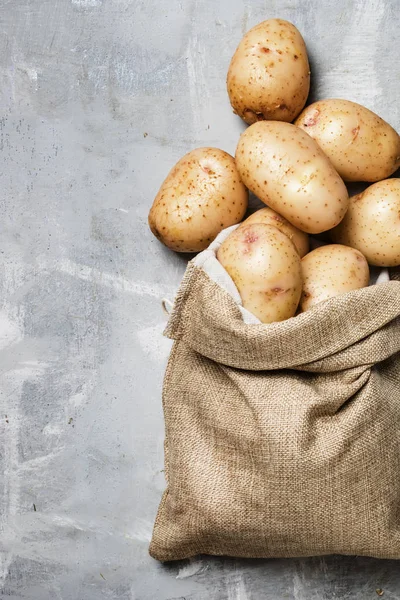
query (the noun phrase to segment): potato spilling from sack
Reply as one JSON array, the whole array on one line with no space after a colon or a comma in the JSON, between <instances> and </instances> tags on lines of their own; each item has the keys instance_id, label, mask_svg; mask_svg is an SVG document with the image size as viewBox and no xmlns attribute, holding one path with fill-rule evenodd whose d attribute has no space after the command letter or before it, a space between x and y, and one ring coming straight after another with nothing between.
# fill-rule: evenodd
<instances>
[{"instance_id":1,"label":"potato spilling from sack","mask_svg":"<svg viewBox=\"0 0 400 600\"><path fill-rule=\"evenodd\" d=\"M292 241L296 248L301 259L309 250L309 236L295 227L275 211L268 207L265 208L258 210L247 218L239 227L244 227L250 224L257 223L262 223L276 227L286 235Z\"/></svg>"},{"instance_id":2,"label":"potato spilling from sack","mask_svg":"<svg viewBox=\"0 0 400 600\"><path fill-rule=\"evenodd\" d=\"M231 277L239 291L243 305L247 309L264 323L268 323L285 320L295 315L302 289L301 261L295 246L287 236L276 228L262 223L254 223L236 229L221 245L217 253L217 258Z\"/></svg>"},{"instance_id":3,"label":"potato spilling from sack","mask_svg":"<svg viewBox=\"0 0 400 600\"><path fill-rule=\"evenodd\" d=\"M308 254L302 259L303 289L300 306L303 312L312 308L317 304L341 294L367 286L369 282L369 269L367 261L361 252L350 247L338 244L332 244L317 248Z\"/></svg>"},{"instance_id":4,"label":"potato spilling from sack","mask_svg":"<svg viewBox=\"0 0 400 600\"><path fill-rule=\"evenodd\" d=\"M306 48L302 36L295 26L285 20L273 19L262 22L248 31L240 43L231 61L227 77L227 88L231 104L235 112L249 124L263 119L291 122L300 112L304 106L309 93L310 81L310 72Z\"/></svg>"},{"instance_id":5,"label":"potato spilling from sack","mask_svg":"<svg viewBox=\"0 0 400 600\"><path fill-rule=\"evenodd\" d=\"M333 240L356 248L363 253L370 264L382 267L392 267L400 265L400 178L393 178L378 182L370 186L363 192L350 198L350 205L345 217L341 223L332 233Z\"/></svg>"},{"instance_id":6,"label":"potato spilling from sack","mask_svg":"<svg viewBox=\"0 0 400 600\"><path fill-rule=\"evenodd\" d=\"M264 323L283 321L341 294L367 286L369 282L369 264L381 267L400 267L400 179L388 179L400 166L400 136L388 123L366 107L345 99L327 99L317 101L305 108L310 86L310 69L305 42L294 25L282 19L270 19L258 24L245 34L232 57L227 75L227 88L232 108L249 126L240 136L234 157L217 148L199 148L185 155L173 168L161 186L149 214L149 225L155 236L168 247L178 252L199 252L208 247L222 229L241 223L218 248L217 258L237 286L244 307ZM266 205L242 222L248 205L248 189ZM363 192L350 198L344 181L375 182ZM309 234L321 234L329 231L318 239L334 243L310 251ZM214 262L211 251L204 256Z\"/></svg>"},{"instance_id":7,"label":"potato spilling from sack","mask_svg":"<svg viewBox=\"0 0 400 600\"><path fill-rule=\"evenodd\" d=\"M400 166L400 137L392 127L377 115L363 106L350 101L337 99L329 99L316 102L307 107L294 123L309 134L319 145L331 161L337 171L345 181L362 181L373 182L387 178Z\"/></svg>"},{"instance_id":8,"label":"potato spilling from sack","mask_svg":"<svg viewBox=\"0 0 400 600\"><path fill-rule=\"evenodd\" d=\"M348 207L348 192L342 180L327 157L312 138L299 128L291 124L272 121L256 122L242 133L236 151L236 164L241 178L245 185L266 204L283 216L294 226L307 233L321 233L334 227L342 220Z\"/></svg>"},{"instance_id":9,"label":"potato spilling from sack","mask_svg":"<svg viewBox=\"0 0 400 600\"><path fill-rule=\"evenodd\" d=\"M149 214L149 223L152 233L165 245L178 252L197 252L206 248L222 229L240 222L245 214L248 202L248 193L239 176L232 156L218 148L200 148L187 153L172 169L161 186Z\"/></svg>"}]
</instances>

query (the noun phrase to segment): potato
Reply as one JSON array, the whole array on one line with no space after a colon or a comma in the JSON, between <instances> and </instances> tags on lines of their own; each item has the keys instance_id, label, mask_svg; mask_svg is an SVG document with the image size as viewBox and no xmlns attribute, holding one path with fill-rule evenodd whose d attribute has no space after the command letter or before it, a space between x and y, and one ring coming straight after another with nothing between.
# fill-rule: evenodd
<instances>
[{"instance_id":1,"label":"potato","mask_svg":"<svg viewBox=\"0 0 400 600\"><path fill-rule=\"evenodd\" d=\"M400 265L400 179L394 178L378 182L370 186L363 192L350 198L350 205L345 217L338 227L331 232L331 236L334 241L348 245L358 249L363 253L370 264L382 267L391 267Z\"/></svg>"},{"instance_id":2,"label":"potato","mask_svg":"<svg viewBox=\"0 0 400 600\"><path fill-rule=\"evenodd\" d=\"M303 287L300 305L301 311L307 311L319 303L341 294L367 286L369 282L369 270L367 261L361 252L350 247L338 244L331 244L314 249L302 259Z\"/></svg>"},{"instance_id":3,"label":"potato","mask_svg":"<svg viewBox=\"0 0 400 600\"><path fill-rule=\"evenodd\" d=\"M236 284L244 306L264 323L268 323L284 320L294 316L299 302L302 287L301 264L300 258L294 245L289 238L275 227L261 223L254 223L246 226L237 228L221 245L217 253L217 258Z\"/></svg>"},{"instance_id":4,"label":"potato","mask_svg":"<svg viewBox=\"0 0 400 600\"><path fill-rule=\"evenodd\" d=\"M301 129L291 124L273 121L264 121L253 124L242 133L236 151L236 164L243 183L266 204L283 216L294 226L307 233L320 233L332 228L342 220L348 207L348 192L342 180L316 142Z\"/></svg>"},{"instance_id":5,"label":"potato","mask_svg":"<svg viewBox=\"0 0 400 600\"><path fill-rule=\"evenodd\" d=\"M309 250L309 236L295 227L283 217L269 207L265 207L265 208L258 210L247 218L240 226L241 227L247 226L248 224L255 223L264 223L276 227L291 239L297 250L301 259Z\"/></svg>"},{"instance_id":6,"label":"potato","mask_svg":"<svg viewBox=\"0 0 400 600\"><path fill-rule=\"evenodd\" d=\"M230 63L227 78L227 88L231 104L235 112L249 124L266 119L290 122L298 115L304 106L309 92L310 82L310 71L306 48L303 38L294 25L282 19L273 19L262 22L248 31L240 43Z\"/></svg>"},{"instance_id":7,"label":"potato","mask_svg":"<svg viewBox=\"0 0 400 600\"><path fill-rule=\"evenodd\" d=\"M319 145L331 161L339 174L347 181L363 181L374 182L389 177L400 165L400 137L392 127L377 115L363 106L346 100L334 99L329 99L316 102L307 107L296 120L295 124L306 131Z\"/></svg>"},{"instance_id":8,"label":"potato","mask_svg":"<svg viewBox=\"0 0 400 600\"><path fill-rule=\"evenodd\" d=\"M149 223L152 233L165 245L178 252L197 252L206 248L222 229L240 222L245 214L248 202L248 193L238 174L233 157L220 149L207 147L193 150L180 159L164 181L154 201L149 214Z\"/></svg>"}]
</instances>

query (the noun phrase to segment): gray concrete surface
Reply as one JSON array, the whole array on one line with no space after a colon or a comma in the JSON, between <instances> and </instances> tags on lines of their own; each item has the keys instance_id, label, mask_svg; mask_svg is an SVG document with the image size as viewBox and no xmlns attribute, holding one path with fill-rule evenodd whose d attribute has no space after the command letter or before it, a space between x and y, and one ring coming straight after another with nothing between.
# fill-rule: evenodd
<instances>
[{"instance_id":1,"label":"gray concrete surface","mask_svg":"<svg viewBox=\"0 0 400 600\"><path fill-rule=\"evenodd\" d=\"M276 15L293 21L305 35L312 61L313 97L343 97L364 103L400 128L398 61L399 4L397 0L253 0L2 0L0 4L0 119L1 191L0 207L1 395L0 432L1 488L1 597L17 600L262 600L377 599L376 589L383 588L385 600L400 599L400 563L338 556L303 560L240 560L205 557L163 567L146 554L154 518L163 488L163 425L160 392L170 342L160 337L165 321L160 304L162 297L173 297L187 260L163 248L147 230L147 212L163 177L182 154L199 145L217 145L232 153L243 125L231 112L225 89L225 77L230 57L243 33L257 22Z\"/></svg>"}]
</instances>

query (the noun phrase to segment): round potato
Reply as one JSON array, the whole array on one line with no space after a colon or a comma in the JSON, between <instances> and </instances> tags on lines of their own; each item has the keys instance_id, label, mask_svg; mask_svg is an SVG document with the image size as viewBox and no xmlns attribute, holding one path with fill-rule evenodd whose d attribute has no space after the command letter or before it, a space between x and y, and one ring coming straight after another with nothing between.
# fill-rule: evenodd
<instances>
[{"instance_id":1,"label":"round potato","mask_svg":"<svg viewBox=\"0 0 400 600\"><path fill-rule=\"evenodd\" d=\"M247 218L239 227L243 227L253 223L264 223L276 227L291 239L297 250L301 259L309 250L309 236L295 227L275 211L268 207L265 208L258 210Z\"/></svg>"},{"instance_id":2,"label":"round potato","mask_svg":"<svg viewBox=\"0 0 400 600\"><path fill-rule=\"evenodd\" d=\"M268 323L284 320L294 316L299 302L302 287L301 264L300 258L294 245L288 237L276 228L262 223L254 223L246 226L237 228L221 245L216 256L236 284L244 306L264 323Z\"/></svg>"},{"instance_id":3,"label":"round potato","mask_svg":"<svg viewBox=\"0 0 400 600\"><path fill-rule=\"evenodd\" d=\"M149 214L149 223L152 233L165 245L178 252L197 252L206 248L222 229L240 222L245 214L248 202L248 192L241 181L232 156L220 149L207 147L194 150L185 155L170 172L162 185L154 201Z\"/></svg>"},{"instance_id":4,"label":"round potato","mask_svg":"<svg viewBox=\"0 0 400 600\"><path fill-rule=\"evenodd\" d=\"M301 129L291 124L273 121L264 121L253 124L242 133L236 151L236 164L243 183L266 204L283 216L294 226L307 233L320 233L332 228L342 220L348 207L348 195L346 187L331 163L314 140Z\"/></svg>"},{"instance_id":5,"label":"round potato","mask_svg":"<svg viewBox=\"0 0 400 600\"><path fill-rule=\"evenodd\" d=\"M378 182L370 186L363 192L351 198L349 208L342 222L331 232L331 236L334 241L348 245L361 251L371 265L383 267L392 267L400 265L400 178L393 178Z\"/></svg>"},{"instance_id":6,"label":"round potato","mask_svg":"<svg viewBox=\"0 0 400 600\"><path fill-rule=\"evenodd\" d=\"M309 134L319 145L331 161L342 178L347 181L360 181L375 182L389 177L400 165L400 138L396 131L386 122L374 113L363 106L350 101L338 99L329 99L316 102L307 107L294 123Z\"/></svg>"},{"instance_id":7,"label":"round potato","mask_svg":"<svg viewBox=\"0 0 400 600\"><path fill-rule=\"evenodd\" d=\"M300 33L294 25L282 19L273 19L262 22L248 31L240 43L230 63L227 78L227 88L231 104L235 112L249 124L266 119L290 122L298 115L304 106L309 93L310 81L310 71L305 43Z\"/></svg>"},{"instance_id":8,"label":"round potato","mask_svg":"<svg viewBox=\"0 0 400 600\"><path fill-rule=\"evenodd\" d=\"M367 286L369 282L369 269L367 261L361 252L350 247L338 244L331 244L314 249L302 259L303 289L300 303L300 307L303 312L312 308L317 304L341 294Z\"/></svg>"}]
</instances>

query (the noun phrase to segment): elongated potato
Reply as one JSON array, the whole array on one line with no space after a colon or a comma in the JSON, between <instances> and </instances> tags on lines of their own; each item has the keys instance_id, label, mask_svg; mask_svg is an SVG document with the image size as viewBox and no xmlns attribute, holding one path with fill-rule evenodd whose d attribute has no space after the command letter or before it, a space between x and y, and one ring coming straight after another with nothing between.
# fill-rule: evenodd
<instances>
[{"instance_id":1,"label":"elongated potato","mask_svg":"<svg viewBox=\"0 0 400 600\"><path fill-rule=\"evenodd\" d=\"M245 185L266 204L283 216L294 226L307 233L320 233L332 228L342 220L348 207L348 192L342 180L316 142L301 129L291 124L273 121L266 121L253 124L242 133L236 151L236 164L241 178Z\"/></svg>"},{"instance_id":2,"label":"elongated potato","mask_svg":"<svg viewBox=\"0 0 400 600\"><path fill-rule=\"evenodd\" d=\"M276 227L291 239L297 250L301 259L309 250L309 238L307 234L293 226L291 223L275 211L268 207L265 208L258 210L248 217L240 226L241 228L253 223L262 223Z\"/></svg>"},{"instance_id":3,"label":"elongated potato","mask_svg":"<svg viewBox=\"0 0 400 600\"><path fill-rule=\"evenodd\" d=\"M329 99L316 102L307 107L294 123L309 134L319 145L331 161L342 178L347 181L362 181L375 182L389 177L400 165L400 137L392 127L377 115L363 106L350 101L338 99Z\"/></svg>"},{"instance_id":4,"label":"elongated potato","mask_svg":"<svg viewBox=\"0 0 400 600\"><path fill-rule=\"evenodd\" d=\"M400 178L393 178L378 182L370 186L363 192L351 198L349 208L342 222L331 232L331 236L334 241L348 245L358 249L363 253L370 264L382 267L392 267L400 265Z\"/></svg>"},{"instance_id":5,"label":"elongated potato","mask_svg":"<svg viewBox=\"0 0 400 600\"><path fill-rule=\"evenodd\" d=\"M180 252L197 252L206 248L222 229L240 222L246 211L248 200L248 193L238 174L233 157L220 149L207 147L194 150L185 155L170 172L161 187L155 199L149 214L149 224L152 232L160 241L173 250Z\"/></svg>"},{"instance_id":6,"label":"elongated potato","mask_svg":"<svg viewBox=\"0 0 400 600\"><path fill-rule=\"evenodd\" d=\"M309 92L310 82L310 72L306 48L303 38L295 26L283 19L272 19L263 22L249 30L240 43L231 61L227 77L227 88L232 107L237 114L249 124L260 120L269 119L290 122L298 115L304 106Z\"/></svg>"},{"instance_id":7,"label":"elongated potato","mask_svg":"<svg viewBox=\"0 0 400 600\"><path fill-rule=\"evenodd\" d=\"M294 245L288 237L276 228L262 223L254 223L243 227L239 227L223 242L216 256L236 284L244 306L264 323L284 320L294 316L299 302L302 286L301 265L300 258Z\"/></svg>"},{"instance_id":8,"label":"elongated potato","mask_svg":"<svg viewBox=\"0 0 400 600\"><path fill-rule=\"evenodd\" d=\"M369 282L369 269L367 261L361 252L350 247L338 244L332 244L319 247L306 255L302 260L303 288L300 305L302 311L306 311L312 308L317 304L341 294L367 286Z\"/></svg>"}]
</instances>

